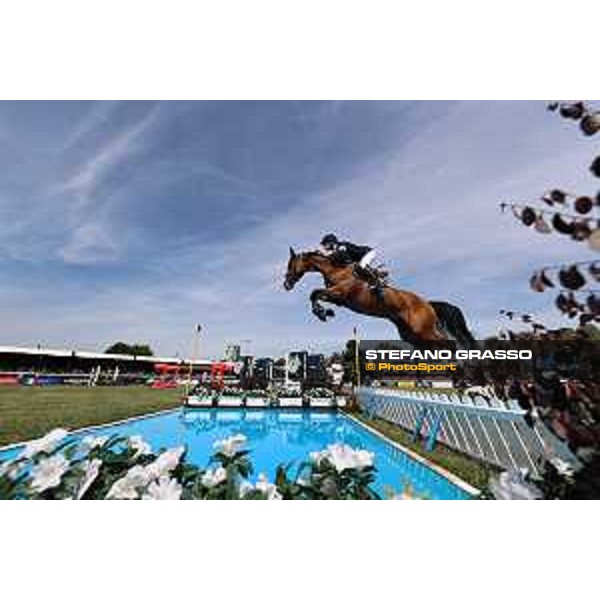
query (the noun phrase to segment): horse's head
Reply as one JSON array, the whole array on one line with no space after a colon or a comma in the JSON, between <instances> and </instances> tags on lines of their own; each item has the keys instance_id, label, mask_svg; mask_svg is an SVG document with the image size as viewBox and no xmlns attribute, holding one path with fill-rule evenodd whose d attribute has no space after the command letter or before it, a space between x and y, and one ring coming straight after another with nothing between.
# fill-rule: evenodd
<instances>
[{"instance_id":1,"label":"horse's head","mask_svg":"<svg viewBox=\"0 0 600 600\"><path fill-rule=\"evenodd\" d=\"M288 291L292 290L295 285L304 275L310 268L305 254L303 253L297 254L290 246L290 254L284 284L284 288Z\"/></svg>"}]
</instances>

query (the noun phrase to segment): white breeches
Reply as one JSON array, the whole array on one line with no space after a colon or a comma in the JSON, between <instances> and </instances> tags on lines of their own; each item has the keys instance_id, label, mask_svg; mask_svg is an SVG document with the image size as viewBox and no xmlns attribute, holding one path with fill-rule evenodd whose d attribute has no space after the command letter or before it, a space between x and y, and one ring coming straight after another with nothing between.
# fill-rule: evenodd
<instances>
[{"instance_id":1,"label":"white breeches","mask_svg":"<svg viewBox=\"0 0 600 600\"><path fill-rule=\"evenodd\" d=\"M370 266L372 262L373 262L377 255L377 251L373 249L373 250L369 251L359 262L360 266L364 268Z\"/></svg>"}]
</instances>

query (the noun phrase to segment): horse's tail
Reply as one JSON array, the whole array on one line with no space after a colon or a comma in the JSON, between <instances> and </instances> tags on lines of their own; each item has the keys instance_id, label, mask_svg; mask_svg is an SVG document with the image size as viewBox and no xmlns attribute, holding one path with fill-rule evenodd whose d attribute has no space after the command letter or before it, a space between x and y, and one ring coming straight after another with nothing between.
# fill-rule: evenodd
<instances>
[{"instance_id":1,"label":"horse's tail","mask_svg":"<svg viewBox=\"0 0 600 600\"><path fill-rule=\"evenodd\" d=\"M460 308L447 302L441 301L432 301L430 303L436 313L440 326L459 342L463 346L470 348L475 346L475 339L469 329L464 316Z\"/></svg>"}]
</instances>

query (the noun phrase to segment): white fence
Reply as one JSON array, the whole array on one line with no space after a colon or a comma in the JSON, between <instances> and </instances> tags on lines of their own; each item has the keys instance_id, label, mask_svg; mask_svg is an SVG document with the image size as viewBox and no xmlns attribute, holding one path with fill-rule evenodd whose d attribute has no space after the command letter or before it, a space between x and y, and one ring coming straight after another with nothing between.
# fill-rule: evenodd
<instances>
[{"instance_id":1,"label":"white fence","mask_svg":"<svg viewBox=\"0 0 600 600\"><path fill-rule=\"evenodd\" d=\"M525 412L516 401L463 396L408 390L361 387L357 393L358 402L367 415L381 418L396 424L413 433L415 439L422 437L427 449L431 449L439 442L483 461L505 468L526 468L533 473L537 474L545 456L552 454L573 462L575 458L566 445L550 432L538 418L531 427L524 419Z\"/></svg>"}]
</instances>

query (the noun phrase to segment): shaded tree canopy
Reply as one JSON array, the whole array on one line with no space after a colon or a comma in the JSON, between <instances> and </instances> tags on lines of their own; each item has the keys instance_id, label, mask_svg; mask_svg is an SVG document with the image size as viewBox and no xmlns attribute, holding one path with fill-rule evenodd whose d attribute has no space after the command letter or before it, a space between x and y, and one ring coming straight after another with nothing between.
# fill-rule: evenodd
<instances>
[{"instance_id":1,"label":"shaded tree canopy","mask_svg":"<svg viewBox=\"0 0 600 600\"><path fill-rule=\"evenodd\" d=\"M130 344L120 341L108 347L105 351L106 354L125 354L139 356L153 356L154 353L150 346L146 344Z\"/></svg>"}]
</instances>

